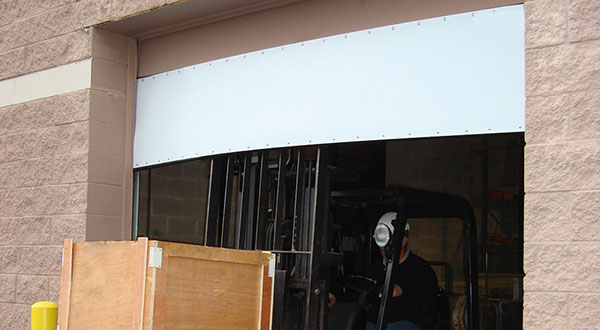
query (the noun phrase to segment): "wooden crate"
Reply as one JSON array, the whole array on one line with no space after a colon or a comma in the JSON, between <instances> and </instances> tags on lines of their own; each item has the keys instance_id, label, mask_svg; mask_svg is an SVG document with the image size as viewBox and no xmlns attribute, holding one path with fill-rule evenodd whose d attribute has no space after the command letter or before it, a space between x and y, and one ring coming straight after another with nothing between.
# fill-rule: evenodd
<instances>
[{"instance_id":1,"label":"wooden crate","mask_svg":"<svg viewBox=\"0 0 600 330\"><path fill-rule=\"evenodd\" d=\"M246 329L271 329L273 282L270 272L274 266L274 255L266 252L234 250L150 240L140 237L136 242L130 241L108 242L85 242L75 243L65 239L59 303L59 325L61 330L76 329Z\"/></svg>"}]
</instances>

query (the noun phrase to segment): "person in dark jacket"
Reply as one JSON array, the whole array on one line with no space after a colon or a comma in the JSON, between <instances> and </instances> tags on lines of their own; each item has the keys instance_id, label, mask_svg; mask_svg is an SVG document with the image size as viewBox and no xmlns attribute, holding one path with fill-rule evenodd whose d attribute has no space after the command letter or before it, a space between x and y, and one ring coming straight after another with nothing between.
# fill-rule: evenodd
<instances>
[{"instance_id":1,"label":"person in dark jacket","mask_svg":"<svg viewBox=\"0 0 600 330\"><path fill-rule=\"evenodd\" d=\"M388 299L386 311L387 330L411 330L415 329L426 330L434 329L437 320L436 303L438 288L437 276L429 264L425 260L409 250L408 245L408 236L410 227L407 223L399 257L394 266L391 282L394 286L392 297ZM375 275L379 283L383 284L385 279L385 268L388 264L390 252L390 242L384 247L379 247L384 262L375 268ZM396 212L388 212L381 217L377 225L383 224L389 228L392 234L394 229L392 223L396 216ZM366 326L366 330L375 329L375 325L379 311L379 304L375 304L369 314L370 321Z\"/></svg>"}]
</instances>

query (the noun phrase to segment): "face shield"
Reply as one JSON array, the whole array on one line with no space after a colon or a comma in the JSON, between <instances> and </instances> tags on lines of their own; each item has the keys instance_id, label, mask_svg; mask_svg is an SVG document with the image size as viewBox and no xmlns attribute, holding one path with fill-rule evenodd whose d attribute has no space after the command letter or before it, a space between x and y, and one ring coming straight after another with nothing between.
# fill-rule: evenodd
<instances>
[{"instance_id":1,"label":"face shield","mask_svg":"<svg viewBox=\"0 0 600 330\"><path fill-rule=\"evenodd\" d=\"M373 237L375 241L376 244L381 248L382 248L386 247L389 243L393 234L393 227L391 228L387 225L383 223L378 223L374 231Z\"/></svg>"},{"instance_id":2,"label":"face shield","mask_svg":"<svg viewBox=\"0 0 600 330\"><path fill-rule=\"evenodd\" d=\"M394 227L392 223L396 218L396 212L388 212L382 215L377 224L374 231L373 238L376 244L381 248L387 247L390 243L392 236L394 232ZM405 230L406 234L410 229L409 223L406 223Z\"/></svg>"}]
</instances>

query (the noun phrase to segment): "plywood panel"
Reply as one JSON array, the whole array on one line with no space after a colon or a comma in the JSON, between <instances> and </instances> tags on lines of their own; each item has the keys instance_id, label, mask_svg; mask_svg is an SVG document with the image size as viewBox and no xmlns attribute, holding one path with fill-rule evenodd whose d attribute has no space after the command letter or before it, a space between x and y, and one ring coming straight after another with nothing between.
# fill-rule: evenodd
<instances>
[{"instance_id":1,"label":"plywood panel","mask_svg":"<svg viewBox=\"0 0 600 330\"><path fill-rule=\"evenodd\" d=\"M169 258L163 253L161 269L158 269L156 272L154 294L154 306L152 322L152 330L164 330L169 328L165 328L166 306L166 302L168 293L167 286L167 276L169 267Z\"/></svg>"},{"instance_id":2,"label":"plywood panel","mask_svg":"<svg viewBox=\"0 0 600 330\"><path fill-rule=\"evenodd\" d=\"M268 276L269 271L268 267L263 267L262 282L262 297L261 308L260 329L271 329L272 312L273 290L274 289L273 282L273 277Z\"/></svg>"},{"instance_id":3,"label":"plywood panel","mask_svg":"<svg viewBox=\"0 0 600 330\"><path fill-rule=\"evenodd\" d=\"M106 329L107 323L107 317L110 317L110 329L135 329L134 320L134 308L140 304L135 300L136 286L135 274L136 268L136 242L95 242L93 243L78 243L73 246L73 253L70 304L68 324L68 329Z\"/></svg>"},{"instance_id":4,"label":"plywood panel","mask_svg":"<svg viewBox=\"0 0 600 330\"><path fill-rule=\"evenodd\" d=\"M68 329L68 320L70 308L71 289L72 267L72 258L73 242L69 239L64 240L63 255L63 261L61 275L61 282L59 296L59 305L58 324L64 329Z\"/></svg>"},{"instance_id":5,"label":"plywood panel","mask_svg":"<svg viewBox=\"0 0 600 330\"><path fill-rule=\"evenodd\" d=\"M158 241L158 246L163 249L163 256L180 256L217 261L268 265L269 259L272 255L270 253L253 251L228 249L177 243Z\"/></svg>"},{"instance_id":6,"label":"plywood panel","mask_svg":"<svg viewBox=\"0 0 600 330\"><path fill-rule=\"evenodd\" d=\"M133 291L132 327L132 329L137 329L142 330L142 324L144 317L144 308L146 301L146 294L145 290L146 282L145 280L147 268L148 248L147 238L144 238L136 243L135 260L134 258L135 266Z\"/></svg>"},{"instance_id":7,"label":"plywood panel","mask_svg":"<svg viewBox=\"0 0 600 330\"><path fill-rule=\"evenodd\" d=\"M146 269L145 277L144 296L145 301L144 303L143 312L142 329L144 330L157 329L153 327L153 317L155 308L156 294L155 295L157 272L157 268L148 266L146 261L144 265ZM157 247L158 241L150 241L147 248Z\"/></svg>"},{"instance_id":8,"label":"plywood panel","mask_svg":"<svg viewBox=\"0 0 600 330\"><path fill-rule=\"evenodd\" d=\"M268 266L273 254L253 251L232 250L147 240L141 237L137 242L113 242L73 243L69 240L65 241L60 296L60 315L59 322L61 329L153 329L157 330L178 329L270 329L272 292L272 279L268 277ZM149 252L152 247L163 247L162 264L159 268L149 266Z\"/></svg>"},{"instance_id":9,"label":"plywood panel","mask_svg":"<svg viewBox=\"0 0 600 330\"><path fill-rule=\"evenodd\" d=\"M192 328L213 329L257 329L259 320L261 298L262 294L261 281L263 267L259 265L245 264L178 257L170 257L168 270L165 327L169 329L188 329Z\"/></svg>"}]
</instances>

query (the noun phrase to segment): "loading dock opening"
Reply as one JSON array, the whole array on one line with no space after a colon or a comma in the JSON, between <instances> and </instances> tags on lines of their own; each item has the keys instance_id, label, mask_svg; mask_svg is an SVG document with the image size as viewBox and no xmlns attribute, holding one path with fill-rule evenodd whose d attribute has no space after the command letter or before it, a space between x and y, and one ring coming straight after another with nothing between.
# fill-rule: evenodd
<instances>
[{"instance_id":1,"label":"loading dock opening","mask_svg":"<svg viewBox=\"0 0 600 330\"><path fill-rule=\"evenodd\" d=\"M456 327L479 328L473 295L482 297L482 326L498 325L504 317L499 309L516 287L510 301L520 301L518 279L522 277L523 150L524 112L524 12L521 4L352 31L211 60L137 78L134 166L136 173L136 219L134 233L155 238L239 249L271 250L278 255L274 307L273 322L275 328L325 329L327 324L326 292L331 290L330 277L360 276L367 261L372 261L370 231L377 214L357 216L332 201L332 192L399 186L456 196L469 202L477 220L478 242L465 242L467 225L446 219L419 219L411 248L426 258L444 265L452 276L451 294L471 295L459 309ZM466 258L469 244L482 252L473 260ZM495 316L490 313L491 297L498 298ZM465 271L465 266L477 264L478 268ZM510 275L490 276L490 271Z\"/></svg>"},{"instance_id":2,"label":"loading dock opening","mask_svg":"<svg viewBox=\"0 0 600 330\"><path fill-rule=\"evenodd\" d=\"M367 234L373 223L365 220L365 216L336 204L331 192L359 189L379 189L397 185L461 196L472 205L477 220L478 278L482 328L494 329L501 325L517 328L521 326L521 293L519 280L522 276L523 154L523 133L352 143L324 146L287 148L228 154L140 169L136 173L137 235L163 240L244 249L270 250L278 254L275 290L275 306L273 320L273 329L325 329L327 312L324 292L330 291L328 278L333 274L342 277L359 273L372 255L373 242ZM447 219L430 219L412 223L411 248L426 259L450 265L452 284L442 268L437 267L438 279L459 297L467 292L464 256L464 227L460 222ZM515 305L511 313L497 309L510 304ZM333 272L318 272L324 265Z\"/></svg>"}]
</instances>

